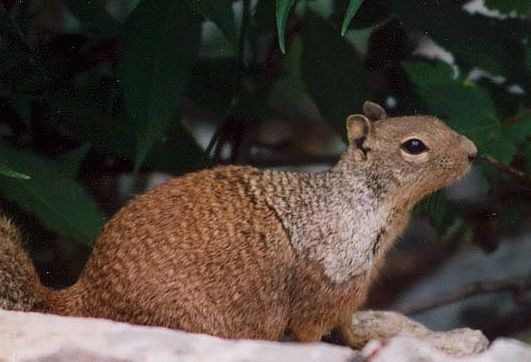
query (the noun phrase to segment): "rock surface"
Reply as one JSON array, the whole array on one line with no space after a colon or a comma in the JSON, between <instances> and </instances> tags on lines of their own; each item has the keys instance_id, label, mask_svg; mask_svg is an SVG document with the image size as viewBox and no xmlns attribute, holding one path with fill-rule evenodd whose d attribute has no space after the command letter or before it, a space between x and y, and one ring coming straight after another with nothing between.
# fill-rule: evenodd
<instances>
[{"instance_id":1,"label":"rock surface","mask_svg":"<svg viewBox=\"0 0 531 362\"><path fill-rule=\"evenodd\" d=\"M503 339L495 341L489 349L477 354L473 354L486 347L486 341L480 332L468 330L459 330L448 332L433 332L403 316L390 312L358 312L353 322L356 327L362 327L379 335L380 340L371 340L360 353L347 348L323 343L305 344L244 340L227 340L205 335L187 333L168 329L129 325L105 320L63 317L43 314L0 310L0 361L60 361L191 361L331 361L373 361L377 362L400 361L452 362L531 361L531 347L517 341ZM455 356L473 353L465 358ZM398 331L400 336L394 337Z\"/></svg>"},{"instance_id":2,"label":"rock surface","mask_svg":"<svg viewBox=\"0 0 531 362\"><path fill-rule=\"evenodd\" d=\"M92 361L112 362L123 361L179 361L183 362L200 361L256 361L260 362L271 361L299 361L303 362L332 361L350 361L357 355L354 351L347 348L321 343L302 345L303 344L244 340L232 341L205 335L187 333L163 328L136 326L104 320L63 317L34 313L6 311L0 310L0 361L49 362Z\"/></svg>"},{"instance_id":3,"label":"rock surface","mask_svg":"<svg viewBox=\"0 0 531 362\"><path fill-rule=\"evenodd\" d=\"M410 337L395 337L383 346L372 344L373 341L369 342L362 351L362 360L368 360L372 362L478 362L527 362L531 361L531 347L517 340L501 338L494 341L488 349L478 354L459 358L450 356L440 351L435 349L427 343Z\"/></svg>"}]
</instances>

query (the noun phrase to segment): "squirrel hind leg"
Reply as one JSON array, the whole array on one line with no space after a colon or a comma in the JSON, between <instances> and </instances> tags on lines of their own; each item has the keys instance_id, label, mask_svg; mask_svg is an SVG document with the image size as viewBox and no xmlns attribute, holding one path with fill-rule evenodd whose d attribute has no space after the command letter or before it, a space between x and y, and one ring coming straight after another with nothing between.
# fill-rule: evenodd
<instances>
[{"instance_id":1,"label":"squirrel hind leg","mask_svg":"<svg viewBox=\"0 0 531 362\"><path fill-rule=\"evenodd\" d=\"M305 343L320 342L322 337L326 332L321 326L317 325L311 325L305 324L295 327L291 327L291 334L294 341Z\"/></svg>"}]
</instances>

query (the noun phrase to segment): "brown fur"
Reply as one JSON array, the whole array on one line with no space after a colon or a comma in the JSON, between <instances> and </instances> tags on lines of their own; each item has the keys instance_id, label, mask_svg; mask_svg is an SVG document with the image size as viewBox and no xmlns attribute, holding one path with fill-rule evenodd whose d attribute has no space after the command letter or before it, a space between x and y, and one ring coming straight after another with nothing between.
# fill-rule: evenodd
<instances>
[{"instance_id":1,"label":"brown fur","mask_svg":"<svg viewBox=\"0 0 531 362\"><path fill-rule=\"evenodd\" d=\"M426 194L453 182L470 169L469 158L476 154L475 146L433 117L412 117L388 118L381 106L367 102L364 115L352 115L347 121L349 147L337 165L329 171L315 174L258 170L254 168L229 166L202 171L177 178L131 201L110 220L95 243L92 254L79 280L73 287L56 292L35 284L35 292L45 311L68 315L106 318L140 324L163 326L231 338L255 338L276 340L289 333L300 342L317 341L335 327L348 345L355 346L359 344L351 330L351 316L364 300L368 287L382 264L384 255L407 223L411 207ZM412 137L422 139L430 149L426 154L411 156L401 149L402 141Z\"/></svg>"},{"instance_id":2,"label":"brown fur","mask_svg":"<svg viewBox=\"0 0 531 362\"><path fill-rule=\"evenodd\" d=\"M22 247L22 239L19 232L10 221L5 217L0 215L0 259L2 268L0 268L0 308L5 309L27 311L36 308L37 300L36 294L31 285L38 283L39 281L31 262Z\"/></svg>"}]
</instances>

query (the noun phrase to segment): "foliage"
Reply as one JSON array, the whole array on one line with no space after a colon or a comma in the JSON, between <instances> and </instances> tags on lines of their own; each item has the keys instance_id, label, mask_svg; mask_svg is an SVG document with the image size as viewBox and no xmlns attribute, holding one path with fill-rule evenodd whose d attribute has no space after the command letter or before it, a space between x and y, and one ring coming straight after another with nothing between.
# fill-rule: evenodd
<instances>
[{"instance_id":1,"label":"foliage","mask_svg":"<svg viewBox=\"0 0 531 362\"><path fill-rule=\"evenodd\" d=\"M276 5L276 15L277 27L279 46L282 52L285 53L285 30L288 18L289 13L291 9L295 3L295 0L277 0Z\"/></svg>"},{"instance_id":2,"label":"foliage","mask_svg":"<svg viewBox=\"0 0 531 362\"><path fill-rule=\"evenodd\" d=\"M502 15L494 17L468 11L466 1L330 0L258 0L224 0L56 1L0 1L0 123L3 139L0 144L0 196L38 218L45 226L65 237L90 244L103 221L103 214L87 190L92 175L111 161L125 170L167 171L178 173L204 166L210 156L220 158L222 145L230 143L234 154L247 152L243 138L280 113L271 100L282 84L288 88L279 99L312 100L325 120L342 136L345 116L358 111L366 98L389 105L389 114L422 112L437 115L476 142L482 154L488 154L507 166L531 172L531 71L530 6L527 0L485 0L485 7ZM485 163L479 168L489 187L488 208L514 217L511 223L499 222L516 226L530 199L529 185ZM441 192L428 209L434 223L445 231L464 216ZM217 129L206 152L191 134L198 120L197 109L203 114L213 114ZM451 55L434 59L416 50L431 40ZM226 161L239 161L231 156Z\"/></svg>"},{"instance_id":3,"label":"foliage","mask_svg":"<svg viewBox=\"0 0 531 362\"><path fill-rule=\"evenodd\" d=\"M170 0L142 1L130 16L123 30L120 46L118 69L118 76L124 92L124 101L128 116L128 126L134 130L136 137L135 167L137 168L142 164L155 143L164 136L174 114L177 103L185 87L190 69L197 57L200 35L200 20L186 2ZM199 5L200 10L214 10ZM200 5L207 2L200 0ZM137 29L142 29L140 34Z\"/></svg>"},{"instance_id":4,"label":"foliage","mask_svg":"<svg viewBox=\"0 0 531 362\"><path fill-rule=\"evenodd\" d=\"M72 179L63 174L61 167L54 162L24 150L19 150L0 142L0 153L5 163L9 166L16 167L32 177L13 178L3 177L0 183L0 191L4 197L19 204L28 211L32 213L40 219L44 225L57 232L86 244L91 244L102 224L103 220L101 212L96 204L83 188Z\"/></svg>"}]
</instances>

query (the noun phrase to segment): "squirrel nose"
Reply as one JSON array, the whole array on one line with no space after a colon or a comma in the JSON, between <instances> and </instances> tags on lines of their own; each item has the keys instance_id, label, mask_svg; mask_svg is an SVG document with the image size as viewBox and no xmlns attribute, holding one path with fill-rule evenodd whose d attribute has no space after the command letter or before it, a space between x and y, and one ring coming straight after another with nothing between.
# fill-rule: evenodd
<instances>
[{"instance_id":1,"label":"squirrel nose","mask_svg":"<svg viewBox=\"0 0 531 362\"><path fill-rule=\"evenodd\" d=\"M477 157L477 148L473 142L466 137L462 135L460 135L460 144L466 153L469 162L473 162Z\"/></svg>"}]
</instances>

